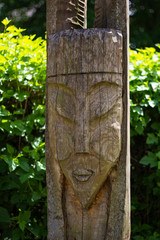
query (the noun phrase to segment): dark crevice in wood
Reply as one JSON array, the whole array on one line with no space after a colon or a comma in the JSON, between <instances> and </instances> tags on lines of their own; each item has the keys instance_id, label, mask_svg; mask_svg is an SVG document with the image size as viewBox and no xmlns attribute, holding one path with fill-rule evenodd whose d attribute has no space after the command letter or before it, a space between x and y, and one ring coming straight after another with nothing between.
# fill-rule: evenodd
<instances>
[{"instance_id":1,"label":"dark crevice in wood","mask_svg":"<svg viewBox=\"0 0 160 240\"><path fill-rule=\"evenodd\" d=\"M112 180L111 175L110 175L107 180L107 182L106 180L108 187L109 185L108 189L108 193L107 204L107 218L106 227L104 240L106 240L106 238L108 230L108 222L110 213L111 199L112 184ZM111 170L114 171L115 171L115 169Z\"/></svg>"},{"instance_id":2,"label":"dark crevice in wood","mask_svg":"<svg viewBox=\"0 0 160 240\"><path fill-rule=\"evenodd\" d=\"M48 81L49 83L49 78L51 78L59 76L67 76L65 75L70 76L76 75L89 74L109 74L118 75L122 75L122 73L116 72L82 72L84 73L77 72L79 73L75 73L63 74L57 74L48 76Z\"/></svg>"},{"instance_id":3,"label":"dark crevice in wood","mask_svg":"<svg viewBox=\"0 0 160 240\"><path fill-rule=\"evenodd\" d=\"M81 211L82 211L82 225L81 236L81 240L83 240L83 236L84 226L84 212L83 207Z\"/></svg>"},{"instance_id":4,"label":"dark crevice in wood","mask_svg":"<svg viewBox=\"0 0 160 240\"><path fill-rule=\"evenodd\" d=\"M65 189L66 181L65 177L63 174L63 179L62 194L62 206L64 221L64 229L65 233L64 231L64 237L65 239L63 240L68 240L67 231L67 225L68 227L67 220L66 205L65 193Z\"/></svg>"},{"instance_id":5,"label":"dark crevice in wood","mask_svg":"<svg viewBox=\"0 0 160 240\"><path fill-rule=\"evenodd\" d=\"M107 21L108 16L107 15L109 11L109 8L110 0L95 0L95 12L94 27L101 28L107 28L108 26L108 19Z\"/></svg>"},{"instance_id":6,"label":"dark crevice in wood","mask_svg":"<svg viewBox=\"0 0 160 240\"><path fill-rule=\"evenodd\" d=\"M56 140L55 138L56 144L56 154L58 160L58 151L57 138L57 125L58 125L56 122L55 128L55 132ZM56 96L55 105L55 109L57 109L57 101L59 90L59 86L57 89Z\"/></svg>"},{"instance_id":7,"label":"dark crevice in wood","mask_svg":"<svg viewBox=\"0 0 160 240\"><path fill-rule=\"evenodd\" d=\"M101 145L101 118L99 118L99 171L101 174L101 150L102 152ZM100 105L99 107L100 111L100 117L102 112L101 105L101 99L100 86L99 87L99 91Z\"/></svg>"}]
</instances>

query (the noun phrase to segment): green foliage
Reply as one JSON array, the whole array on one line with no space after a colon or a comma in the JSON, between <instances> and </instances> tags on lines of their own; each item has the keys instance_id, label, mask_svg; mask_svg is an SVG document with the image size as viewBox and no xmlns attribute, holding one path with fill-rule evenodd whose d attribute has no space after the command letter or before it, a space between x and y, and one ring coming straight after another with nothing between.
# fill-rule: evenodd
<instances>
[{"instance_id":1,"label":"green foliage","mask_svg":"<svg viewBox=\"0 0 160 240\"><path fill-rule=\"evenodd\" d=\"M132 175L132 235L133 235L132 239L137 240L156 240L160 239L160 205L158 199L160 199L160 52L156 52L155 48L147 48L143 50L133 51L130 52L130 85L131 107L131 143ZM160 48L160 45L157 44L157 48Z\"/></svg>"},{"instance_id":2,"label":"green foliage","mask_svg":"<svg viewBox=\"0 0 160 240\"><path fill-rule=\"evenodd\" d=\"M40 38L35 39L35 36L22 36L23 29L19 29L12 25L8 25L9 21L6 19L2 21L4 28L4 32L0 34L0 104L0 139L1 143L0 164L0 172L1 176L0 187L0 239L10 239L14 240L25 239L46 239L46 195L44 145L45 115L44 94L46 71L46 42Z\"/></svg>"}]
</instances>

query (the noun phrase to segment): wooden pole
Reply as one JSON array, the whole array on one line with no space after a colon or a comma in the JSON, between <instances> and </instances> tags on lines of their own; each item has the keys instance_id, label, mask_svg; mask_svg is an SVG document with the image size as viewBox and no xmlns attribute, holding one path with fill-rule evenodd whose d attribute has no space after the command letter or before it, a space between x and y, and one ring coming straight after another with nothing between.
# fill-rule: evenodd
<instances>
[{"instance_id":1,"label":"wooden pole","mask_svg":"<svg viewBox=\"0 0 160 240\"><path fill-rule=\"evenodd\" d=\"M48 240L130 240L130 222L129 148L129 100L128 77L128 0L104 1L95 1L95 25L96 29L73 29L79 26L86 27L86 2L81 1L47 0L47 7L48 59L47 72L46 101L46 155L48 202Z\"/></svg>"}]
</instances>

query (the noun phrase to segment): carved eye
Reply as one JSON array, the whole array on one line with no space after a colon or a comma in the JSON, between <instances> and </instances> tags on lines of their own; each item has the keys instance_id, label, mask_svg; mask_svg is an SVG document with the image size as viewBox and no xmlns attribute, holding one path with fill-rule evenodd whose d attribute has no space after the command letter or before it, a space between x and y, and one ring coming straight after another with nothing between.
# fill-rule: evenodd
<instances>
[{"instance_id":1,"label":"carved eye","mask_svg":"<svg viewBox=\"0 0 160 240\"><path fill-rule=\"evenodd\" d=\"M76 108L75 99L73 95L68 91L64 89L59 88L57 95L56 104L56 109L59 115L67 119L68 120L74 121L75 120Z\"/></svg>"},{"instance_id":2,"label":"carved eye","mask_svg":"<svg viewBox=\"0 0 160 240\"><path fill-rule=\"evenodd\" d=\"M121 94L121 92L120 87L117 86L113 84L104 84L102 85L98 85L94 88L92 90L89 95L89 117L90 121L92 121L104 116L116 103Z\"/></svg>"}]
</instances>

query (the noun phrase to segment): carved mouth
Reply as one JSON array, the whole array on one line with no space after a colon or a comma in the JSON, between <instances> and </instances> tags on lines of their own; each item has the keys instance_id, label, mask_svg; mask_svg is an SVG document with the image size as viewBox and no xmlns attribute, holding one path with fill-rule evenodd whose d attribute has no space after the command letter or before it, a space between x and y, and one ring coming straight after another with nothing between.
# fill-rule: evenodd
<instances>
[{"instance_id":1,"label":"carved mouth","mask_svg":"<svg viewBox=\"0 0 160 240\"><path fill-rule=\"evenodd\" d=\"M75 177L78 181L84 182L88 181L91 176L92 176L93 172L92 170L75 170L75 172L74 170L72 174L74 178Z\"/></svg>"}]
</instances>

